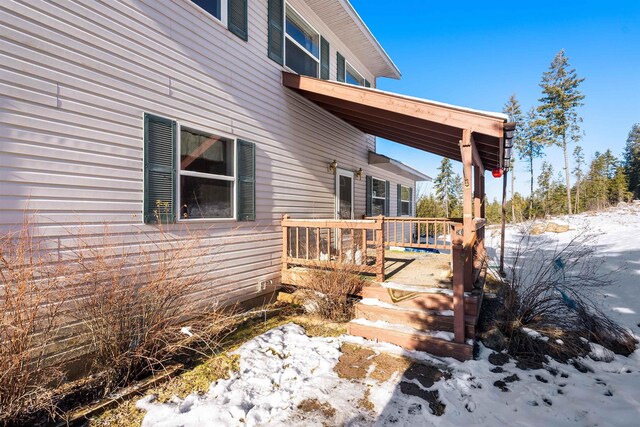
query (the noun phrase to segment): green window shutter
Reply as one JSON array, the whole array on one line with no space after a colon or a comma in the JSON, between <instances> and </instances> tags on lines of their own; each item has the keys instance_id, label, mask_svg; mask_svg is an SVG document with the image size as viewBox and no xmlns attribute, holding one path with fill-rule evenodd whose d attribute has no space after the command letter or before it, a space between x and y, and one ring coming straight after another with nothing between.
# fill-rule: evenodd
<instances>
[{"instance_id":1,"label":"green window shutter","mask_svg":"<svg viewBox=\"0 0 640 427\"><path fill-rule=\"evenodd\" d=\"M233 34L246 41L248 40L248 0L228 0L228 28Z\"/></svg>"},{"instance_id":2,"label":"green window shutter","mask_svg":"<svg viewBox=\"0 0 640 427\"><path fill-rule=\"evenodd\" d=\"M389 181L385 181L385 211L384 215L386 216L390 216L390 183Z\"/></svg>"},{"instance_id":3,"label":"green window shutter","mask_svg":"<svg viewBox=\"0 0 640 427\"><path fill-rule=\"evenodd\" d=\"M284 0L268 0L268 57L282 66L284 62Z\"/></svg>"},{"instance_id":4,"label":"green window shutter","mask_svg":"<svg viewBox=\"0 0 640 427\"><path fill-rule=\"evenodd\" d=\"M338 51L337 54L337 76L336 80L340 82L345 82L345 72L346 68L345 59Z\"/></svg>"},{"instance_id":5,"label":"green window shutter","mask_svg":"<svg viewBox=\"0 0 640 427\"><path fill-rule=\"evenodd\" d=\"M321 70L320 75L321 79L328 80L330 79L330 45L328 41L323 37L321 37Z\"/></svg>"},{"instance_id":6,"label":"green window shutter","mask_svg":"<svg viewBox=\"0 0 640 427\"><path fill-rule=\"evenodd\" d=\"M144 120L144 205L143 209L144 222L148 224L161 223L175 223L176 168L175 164L176 148L176 123L171 120L151 115L145 113Z\"/></svg>"},{"instance_id":7,"label":"green window shutter","mask_svg":"<svg viewBox=\"0 0 640 427\"><path fill-rule=\"evenodd\" d=\"M242 140L238 140L237 153L237 183L238 187L237 208L237 221L255 221L256 217L255 200L255 187L256 183L255 174L255 155L256 147L254 143Z\"/></svg>"},{"instance_id":8,"label":"green window shutter","mask_svg":"<svg viewBox=\"0 0 640 427\"><path fill-rule=\"evenodd\" d=\"M414 216L413 197L413 188L411 187L409 187L409 206L410 204L409 211L409 215L410 215Z\"/></svg>"},{"instance_id":9,"label":"green window shutter","mask_svg":"<svg viewBox=\"0 0 640 427\"><path fill-rule=\"evenodd\" d=\"M372 177L370 176L366 176L366 206L365 215L369 218L372 214Z\"/></svg>"},{"instance_id":10,"label":"green window shutter","mask_svg":"<svg viewBox=\"0 0 640 427\"><path fill-rule=\"evenodd\" d=\"M397 216L401 216L402 214L402 186L399 184L397 184Z\"/></svg>"},{"instance_id":11,"label":"green window shutter","mask_svg":"<svg viewBox=\"0 0 640 427\"><path fill-rule=\"evenodd\" d=\"M364 86L368 88L372 87L371 86L371 83L367 80L365 78L364 82Z\"/></svg>"}]
</instances>

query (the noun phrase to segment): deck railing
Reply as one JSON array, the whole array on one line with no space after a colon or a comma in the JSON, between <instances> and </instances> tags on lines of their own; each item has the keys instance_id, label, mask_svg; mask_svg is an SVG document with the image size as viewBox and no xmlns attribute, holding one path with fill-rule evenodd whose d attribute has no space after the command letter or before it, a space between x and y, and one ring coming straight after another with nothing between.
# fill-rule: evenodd
<instances>
[{"instance_id":1,"label":"deck railing","mask_svg":"<svg viewBox=\"0 0 640 427\"><path fill-rule=\"evenodd\" d=\"M383 217L384 225L385 246L391 246L422 249L451 250L451 246L452 242L450 236L452 228L456 221L446 218L427 218L405 217Z\"/></svg>"},{"instance_id":2,"label":"deck railing","mask_svg":"<svg viewBox=\"0 0 640 427\"><path fill-rule=\"evenodd\" d=\"M379 282L384 281L384 241L383 218L360 220L344 220L292 219L286 214L282 221L283 245L282 263L284 272L292 265L315 267L320 267L337 262L348 265L356 272L374 274Z\"/></svg>"}]
</instances>

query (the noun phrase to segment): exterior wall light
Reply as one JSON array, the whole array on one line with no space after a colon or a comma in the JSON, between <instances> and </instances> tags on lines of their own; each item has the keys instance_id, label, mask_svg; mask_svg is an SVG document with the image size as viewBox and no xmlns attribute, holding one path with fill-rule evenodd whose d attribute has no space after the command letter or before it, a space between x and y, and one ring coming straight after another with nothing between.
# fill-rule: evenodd
<instances>
[{"instance_id":1,"label":"exterior wall light","mask_svg":"<svg viewBox=\"0 0 640 427\"><path fill-rule=\"evenodd\" d=\"M327 170L332 173L335 174L338 166L337 162L335 159L330 163L328 165Z\"/></svg>"},{"instance_id":2,"label":"exterior wall light","mask_svg":"<svg viewBox=\"0 0 640 427\"><path fill-rule=\"evenodd\" d=\"M364 172L362 168L360 168L355 172L355 176L360 180L361 180Z\"/></svg>"}]
</instances>

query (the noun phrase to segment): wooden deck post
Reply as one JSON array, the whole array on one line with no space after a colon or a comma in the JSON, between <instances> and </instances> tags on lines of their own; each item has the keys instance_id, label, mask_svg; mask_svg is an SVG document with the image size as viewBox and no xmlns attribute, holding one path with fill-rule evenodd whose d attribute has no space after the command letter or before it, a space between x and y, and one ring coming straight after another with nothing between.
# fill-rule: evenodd
<instances>
[{"instance_id":1,"label":"wooden deck post","mask_svg":"<svg viewBox=\"0 0 640 427\"><path fill-rule=\"evenodd\" d=\"M375 218L376 226L374 231L375 237L376 265L376 280L380 283L384 282L385 278L385 272L384 268L385 260L385 249L384 244L385 240L384 235L384 217L381 215Z\"/></svg>"},{"instance_id":2,"label":"wooden deck post","mask_svg":"<svg viewBox=\"0 0 640 427\"><path fill-rule=\"evenodd\" d=\"M460 142L461 156L463 163L463 242L465 251L472 240L473 233L475 233L475 225L473 221L473 199L472 195L473 181L473 175L472 170L473 158L472 137L470 129L463 129L462 138ZM464 289L469 292L473 287L473 270L472 257L465 257L464 271L463 276Z\"/></svg>"},{"instance_id":3,"label":"wooden deck post","mask_svg":"<svg viewBox=\"0 0 640 427\"><path fill-rule=\"evenodd\" d=\"M452 254L453 286L453 297L454 327L454 343L465 343L465 326L464 297L464 259L465 261L463 242L463 236L458 235L457 231L462 228L460 225L455 225L452 232Z\"/></svg>"},{"instance_id":4,"label":"wooden deck post","mask_svg":"<svg viewBox=\"0 0 640 427\"><path fill-rule=\"evenodd\" d=\"M289 237L289 228L286 224L285 221L291 217L287 214L283 215L282 232L282 270L285 271L288 269L288 265L287 261L288 257Z\"/></svg>"}]
</instances>

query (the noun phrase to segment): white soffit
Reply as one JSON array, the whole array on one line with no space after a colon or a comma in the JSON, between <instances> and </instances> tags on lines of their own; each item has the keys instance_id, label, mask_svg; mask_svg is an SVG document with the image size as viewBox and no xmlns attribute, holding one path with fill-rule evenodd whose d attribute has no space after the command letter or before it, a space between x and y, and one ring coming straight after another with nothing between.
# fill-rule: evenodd
<instances>
[{"instance_id":1,"label":"white soffit","mask_svg":"<svg viewBox=\"0 0 640 427\"><path fill-rule=\"evenodd\" d=\"M348 0L304 0L309 6L331 29L336 35L376 77L385 77L398 79L402 76L399 70L353 7Z\"/></svg>"}]
</instances>

